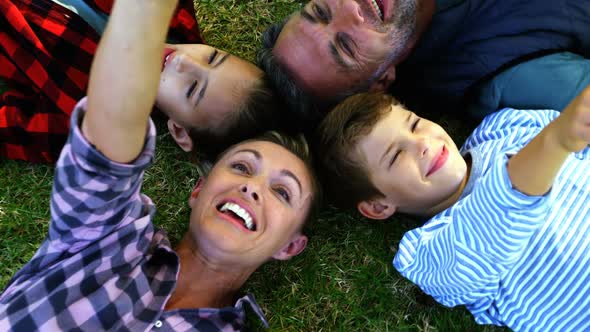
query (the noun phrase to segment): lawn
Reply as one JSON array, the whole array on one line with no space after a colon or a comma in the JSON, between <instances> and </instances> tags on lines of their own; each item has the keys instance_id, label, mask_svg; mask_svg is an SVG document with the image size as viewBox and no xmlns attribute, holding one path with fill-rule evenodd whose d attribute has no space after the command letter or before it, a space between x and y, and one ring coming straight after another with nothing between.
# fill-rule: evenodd
<instances>
[{"instance_id":1,"label":"lawn","mask_svg":"<svg viewBox=\"0 0 590 332\"><path fill-rule=\"evenodd\" d=\"M399 216L383 221L368 221L355 214L327 208L318 221L309 227L310 242L305 252L289 262L275 262L268 264L253 276L244 290L253 293L266 314L272 331L504 331L504 329L477 326L468 312L462 308L447 309L437 304L428 296L400 276L391 265L399 240L404 232L420 224L421 220ZM0 287L4 287L12 275L29 260L45 236L49 214L48 203L54 167L10 161L0 161ZM263 29L273 21L278 21L299 8L306 1L284 0L230 0L196 1L196 9L203 34L208 43L252 60ZM167 230L174 243L186 229L189 212L187 204L188 194L200 172L176 147L160 123L156 163L147 171L143 191L152 198L158 208L156 223ZM443 123L460 143L470 128L456 119L442 118ZM253 329L258 330L259 326L254 324Z\"/></svg>"}]
</instances>

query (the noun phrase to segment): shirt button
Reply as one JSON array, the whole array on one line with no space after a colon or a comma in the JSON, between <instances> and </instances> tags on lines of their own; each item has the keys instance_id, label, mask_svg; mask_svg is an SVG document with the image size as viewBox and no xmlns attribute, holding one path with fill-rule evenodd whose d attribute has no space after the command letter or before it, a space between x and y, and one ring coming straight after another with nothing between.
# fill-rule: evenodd
<instances>
[{"instance_id":1,"label":"shirt button","mask_svg":"<svg viewBox=\"0 0 590 332\"><path fill-rule=\"evenodd\" d=\"M161 320L157 320L159 321L156 321L154 325L156 328L160 328L162 325L163 324Z\"/></svg>"}]
</instances>

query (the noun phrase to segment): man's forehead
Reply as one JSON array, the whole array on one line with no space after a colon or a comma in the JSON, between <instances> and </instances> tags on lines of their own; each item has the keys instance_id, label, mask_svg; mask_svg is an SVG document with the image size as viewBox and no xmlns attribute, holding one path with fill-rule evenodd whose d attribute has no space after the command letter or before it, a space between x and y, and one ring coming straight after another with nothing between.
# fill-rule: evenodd
<instances>
[{"instance_id":1,"label":"man's forehead","mask_svg":"<svg viewBox=\"0 0 590 332\"><path fill-rule=\"evenodd\" d=\"M273 53L287 69L296 81L309 91L317 93L335 93L347 89L350 82L350 72L342 70L331 55L329 46L330 38L320 25L314 24L302 18L300 14L296 12L285 25L277 40Z\"/></svg>"}]
</instances>

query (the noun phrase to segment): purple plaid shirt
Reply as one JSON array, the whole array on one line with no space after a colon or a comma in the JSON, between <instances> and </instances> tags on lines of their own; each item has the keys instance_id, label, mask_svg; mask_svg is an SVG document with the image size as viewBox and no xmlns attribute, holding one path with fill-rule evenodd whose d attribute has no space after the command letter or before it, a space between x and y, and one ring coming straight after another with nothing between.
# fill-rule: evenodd
<instances>
[{"instance_id":1,"label":"purple plaid shirt","mask_svg":"<svg viewBox=\"0 0 590 332\"><path fill-rule=\"evenodd\" d=\"M155 207L150 199L140 193L144 170L152 163L155 146L155 126L150 122L143 152L132 164L121 164L110 161L86 141L79 128L84 112L85 98L76 107L71 119L71 131L66 145L63 149L56 168L51 203L51 222L48 235L35 255L10 281L0 297L0 331L147 331L231 331L244 329L245 315L244 303L248 303L267 326L261 310L250 294L240 298L234 306L221 309L186 309L165 311L164 307L175 287L179 269L179 258L173 250L164 232L155 229L152 223Z\"/></svg>"}]
</instances>

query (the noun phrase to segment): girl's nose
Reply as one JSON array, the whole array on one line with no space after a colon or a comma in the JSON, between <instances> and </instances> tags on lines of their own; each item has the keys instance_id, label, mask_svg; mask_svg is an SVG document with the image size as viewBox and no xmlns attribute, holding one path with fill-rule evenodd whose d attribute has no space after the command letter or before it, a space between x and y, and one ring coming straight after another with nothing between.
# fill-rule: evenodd
<instances>
[{"instance_id":1,"label":"girl's nose","mask_svg":"<svg viewBox=\"0 0 590 332\"><path fill-rule=\"evenodd\" d=\"M201 65L191 57L185 54L179 54L175 56L175 68L177 72L182 73L196 73L201 69Z\"/></svg>"}]
</instances>

